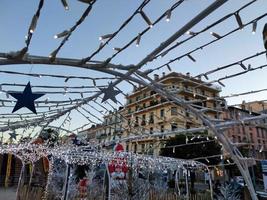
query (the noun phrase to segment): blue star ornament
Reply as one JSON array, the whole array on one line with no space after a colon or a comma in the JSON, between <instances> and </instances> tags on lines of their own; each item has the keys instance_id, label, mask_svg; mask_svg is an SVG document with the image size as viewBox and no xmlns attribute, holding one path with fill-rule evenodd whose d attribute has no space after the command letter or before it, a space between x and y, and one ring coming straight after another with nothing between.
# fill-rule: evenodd
<instances>
[{"instance_id":1,"label":"blue star ornament","mask_svg":"<svg viewBox=\"0 0 267 200\"><path fill-rule=\"evenodd\" d=\"M16 104L12 112L13 113L22 108L25 107L27 108L34 113L37 114L36 111L34 101L39 98L46 94L33 94L31 88L30 82L29 81L25 88L23 92L24 93L8 93L17 100Z\"/></svg>"},{"instance_id":2,"label":"blue star ornament","mask_svg":"<svg viewBox=\"0 0 267 200\"><path fill-rule=\"evenodd\" d=\"M113 101L115 103L117 103L116 95L117 95L121 92L117 90L114 90L113 86L110 84L109 85L107 88L100 89L102 88L99 89L104 93L104 96L102 100L102 103L107 100L109 99Z\"/></svg>"},{"instance_id":3,"label":"blue star ornament","mask_svg":"<svg viewBox=\"0 0 267 200\"><path fill-rule=\"evenodd\" d=\"M18 134L15 133L17 132L11 132L10 134L9 132L10 138L12 141L14 139L15 141Z\"/></svg>"}]
</instances>

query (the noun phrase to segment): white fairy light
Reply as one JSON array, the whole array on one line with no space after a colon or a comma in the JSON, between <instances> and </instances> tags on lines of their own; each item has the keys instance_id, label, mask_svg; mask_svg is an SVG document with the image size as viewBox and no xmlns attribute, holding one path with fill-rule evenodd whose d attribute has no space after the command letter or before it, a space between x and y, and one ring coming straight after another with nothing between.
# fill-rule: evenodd
<instances>
[{"instance_id":1,"label":"white fairy light","mask_svg":"<svg viewBox=\"0 0 267 200\"><path fill-rule=\"evenodd\" d=\"M256 33L257 25L257 21L254 21L252 25L252 34L255 34Z\"/></svg>"},{"instance_id":2,"label":"white fairy light","mask_svg":"<svg viewBox=\"0 0 267 200\"><path fill-rule=\"evenodd\" d=\"M55 39L59 38L64 37L70 33L68 30L66 30L58 34L54 35L54 37Z\"/></svg>"},{"instance_id":3,"label":"white fairy light","mask_svg":"<svg viewBox=\"0 0 267 200\"><path fill-rule=\"evenodd\" d=\"M151 21L148 17L144 12L144 11L141 10L140 13L145 22L146 22L151 29L153 26L152 22Z\"/></svg>"},{"instance_id":4,"label":"white fairy light","mask_svg":"<svg viewBox=\"0 0 267 200\"><path fill-rule=\"evenodd\" d=\"M111 38L113 35L114 34L105 34L107 35L100 36L99 38L100 42L102 40Z\"/></svg>"},{"instance_id":5,"label":"white fairy light","mask_svg":"<svg viewBox=\"0 0 267 200\"><path fill-rule=\"evenodd\" d=\"M166 14L166 22L169 22L171 18L171 14L172 14L171 10L168 10Z\"/></svg>"}]
</instances>

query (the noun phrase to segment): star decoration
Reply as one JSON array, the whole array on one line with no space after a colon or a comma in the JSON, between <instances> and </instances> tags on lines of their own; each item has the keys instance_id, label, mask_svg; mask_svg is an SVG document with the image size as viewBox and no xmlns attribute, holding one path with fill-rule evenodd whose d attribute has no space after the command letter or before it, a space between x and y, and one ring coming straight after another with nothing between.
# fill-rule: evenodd
<instances>
[{"instance_id":1,"label":"star decoration","mask_svg":"<svg viewBox=\"0 0 267 200\"><path fill-rule=\"evenodd\" d=\"M17 99L17 102L12 112L13 113L22 108L25 107L27 108L34 113L37 114L36 111L34 103L35 100L43 96L45 94L33 94L31 88L30 82L29 81L25 88L23 92L24 93L9 93L10 95L16 99Z\"/></svg>"},{"instance_id":2,"label":"star decoration","mask_svg":"<svg viewBox=\"0 0 267 200\"><path fill-rule=\"evenodd\" d=\"M110 84L109 85L107 88L100 89L102 88L99 89L104 93L104 96L102 100L102 103L107 100L109 99L113 101L115 103L117 103L117 100L115 96L119 94L121 92L117 90L114 90L113 86Z\"/></svg>"},{"instance_id":3,"label":"star decoration","mask_svg":"<svg viewBox=\"0 0 267 200\"><path fill-rule=\"evenodd\" d=\"M12 141L14 139L15 141L18 134L15 133L17 132L11 132L10 134L9 132L10 138Z\"/></svg>"}]
</instances>

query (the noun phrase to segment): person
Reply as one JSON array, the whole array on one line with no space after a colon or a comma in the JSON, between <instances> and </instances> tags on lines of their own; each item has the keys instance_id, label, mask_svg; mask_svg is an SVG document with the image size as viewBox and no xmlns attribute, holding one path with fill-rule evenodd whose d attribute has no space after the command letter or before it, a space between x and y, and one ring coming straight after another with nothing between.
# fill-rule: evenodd
<instances>
[{"instance_id":1,"label":"person","mask_svg":"<svg viewBox=\"0 0 267 200\"><path fill-rule=\"evenodd\" d=\"M87 193L88 179L85 177L83 177L79 182L78 186L79 192L79 197L82 199L86 199L87 195Z\"/></svg>"},{"instance_id":2,"label":"person","mask_svg":"<svg viewBox=\"0 0 267 200\"><path fill-rule=\"evenodd\" d=\"M220 180L216 180L214 190L215 193L218 194L220 193L220 189L221 185Z\"/></svg>"}]
</instances>

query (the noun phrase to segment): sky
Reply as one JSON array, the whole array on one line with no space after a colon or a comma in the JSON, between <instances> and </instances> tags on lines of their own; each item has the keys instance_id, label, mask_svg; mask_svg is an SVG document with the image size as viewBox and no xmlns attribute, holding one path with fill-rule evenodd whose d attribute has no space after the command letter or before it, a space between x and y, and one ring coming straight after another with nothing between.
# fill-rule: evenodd
<instances>
[{"instance_id":1,"label":"sky","mask_svg":"<svg viewBox=\"0 0 267 200\"><path fill-rule=\"evenodd\" d=\"M99 36L114 32L128 18L142 2L141 0L97 0L90 14L71 36L58 55L60 57L81 59L91 54L100 45ZM267 18L264 18L257 23L257 32L252 35L252 27L249 26L191 55L197 60L193 63L189 58L184 58L171 64L172 71L184 73L190 72L192 76L226 65L264 50L262 35L262 30ZM33 55L48 56L60 43L62 39L53 39L54 35L73 26L88 5L75 0L69 0L69 10L65 10L60 0L46 0L28 52ZM215 0L187 0L173 11L170 22L163 20L148 31L141 39L139 47L132 45L112 60L112 63L125 65L136 64L195 16ZM24 42L31 19L37 8L39 1L35 0L0 0L0 7L0 52L9 52L19 50L25 46ZM178 47L165 56L145 65L142 70L154 68L205 43L214 39L210 34L210 30L222 35L233 29L238 27L235 17L231 18ZM223 81L226 87L222 88L221 95L226 95L267 88L266 70L265 68ZM90 70L79 69L71 67L63 66L27 64L28 65L15 65L1 66L1 70L6 70L19 72L85 76L92 77L101 77L110 75ZM121 47L148 26L139 14L109 44L106 48L92 59L99 61L103 61L114 53L113 47ZM0 84L8 83L27 84L28 80L33 85L56 85L71 86L92 85L92 81L74 79L66 82L62 79L44 77L40 78L0 73ZM230 0L190 30L195 32L199 31L220 18L236 10L251 0ZM143 10L152 22L178 0L151 0ZM266 0L257 0L254 4L240 12L241 20L246 23L265 13L267 9ZM265 100L267 92L260 93L227 99L229 104L236 104L245 101ZM77 112L72 112L72 123L65 125L66 129L73 129L89 122ZM211 75L210 80L243 71L240 66L236 66L220 71ZM80 98L79 94L56 95L48 94L40 99L60 100L72 98ZM247 66L256 67L267 63L264 55L243 63ZM118 87L126 93L130 93L133 89L124 81ZM0 108L0 114L11 113L12 108ZM23 87L5 87L6 90L22 91ZM124 95L117 95L119 102L125 103ZM155 73L169 72L165 67ZM190 36L185 34L176 41L180 41ZM109 83L106 81L96 81L99 85ZM1 93L0 99L6 99L5 93ZM23 109L17 113L28 112ZM55 123L60 124L63 118ZM41 91L36 88L32 91ZM38 111L45 111L40 108Z\"/></svg>"}]
</instances>

